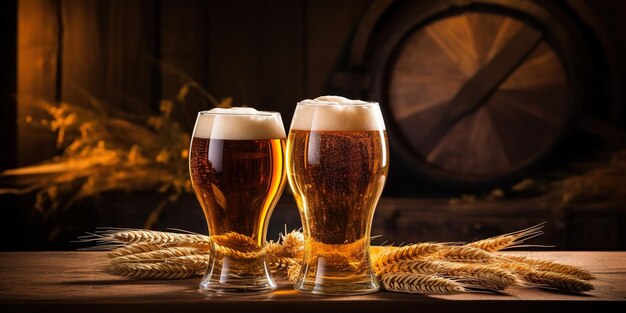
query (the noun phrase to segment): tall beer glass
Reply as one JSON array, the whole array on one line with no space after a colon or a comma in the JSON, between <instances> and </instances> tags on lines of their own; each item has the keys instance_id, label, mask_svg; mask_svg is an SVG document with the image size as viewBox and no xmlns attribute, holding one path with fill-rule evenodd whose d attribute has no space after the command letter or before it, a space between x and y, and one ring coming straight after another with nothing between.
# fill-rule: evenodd
<instances>
[{"instance_id":1,"label":"tall beer glass","mask_svg":"<svg viewBox=\"0 0 626 313\"><path fill-rule=\"evenodd\" d=\"M380 108L377 103L349 100L343 97L327 96L299 102L294 113L287 144L287 164L288 180L294 194L301 216L305 238L305 250L301 271L294 288L302 292L317 294L360 294L374 292L380 288L372 269L369 254L370 231L374 211L387 177L389 157L387 136Z\"/></svg>"},{"instance_id":2,"label":"tall beer glass","mask_svg":"<svg viewBox=\"0 0 626 313\"><path fill-rule=\"evenodd\" d=\"M250 108L230 108L199 112L195 126L190 151L190 171L193 188L204 212L212 240L213 257L200 284L200 290L221 293L258 292L266 292L274 290L276 285L269 271L261 250L265 242L268 223L272 212L282 192L285 182L284 154L285 150L285 132L280 113L258 111Z\"/></svg>"}]
</instances>

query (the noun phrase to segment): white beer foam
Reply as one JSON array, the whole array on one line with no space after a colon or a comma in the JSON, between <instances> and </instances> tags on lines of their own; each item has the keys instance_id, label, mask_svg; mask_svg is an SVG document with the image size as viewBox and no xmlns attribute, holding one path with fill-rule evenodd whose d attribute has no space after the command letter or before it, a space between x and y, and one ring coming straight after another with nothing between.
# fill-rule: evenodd
<instances>
[{"instance_id":1,"label":"white beer foam","mask_svg":"<svg viewBox=\"0 0 626 313\"><path fill-rule=\"evenodd\" d=\"M322 96L315 99L307 99L298 103L291 125L291 129L302 130L325 131L358 131L385 130L384 122L382 118L382 114L378 103L368 102L360 100L353 100L338 96Z\"/></svg>"},{"instance_id":2,"label":"white beer foam","mask_svg":"<svg viewBox=\"0 0 626 313\"><path fill-rule=\"evenodd\" d=\"M227 109L216 108L206 111L199 112L194 131L193 136L199 138L229 140L259 140L285 138L285 131L280 115L271 112L259 111L253 108L245 107L235 107Z\"/></svg>"}]
</instances>

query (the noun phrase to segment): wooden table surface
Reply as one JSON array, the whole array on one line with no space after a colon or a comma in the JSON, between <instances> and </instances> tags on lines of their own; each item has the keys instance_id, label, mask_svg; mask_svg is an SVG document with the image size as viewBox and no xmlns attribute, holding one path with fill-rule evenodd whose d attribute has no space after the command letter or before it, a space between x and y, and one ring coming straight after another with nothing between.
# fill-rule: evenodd
<instances>
[{"instance_id":1,"label":"wooden table surface","mask_svg":"<svg viewBox=\"0 0 626 313\"><path fill-rule=\"evenodd\" d=\"M336 312L455 312L518 312L535 313L539 311L581 312L614 311L626 312L626 252L509 252L514 254L554 260L580 266L593 272L598 277L594 282L596 290L580 295L565 294L552 291L535 289L511 288L502 294L475 293L445 296L430 296L394 293L382 291L374 294L358 296L328 297L315 296L297 293L287 282L280 282L280 288L273 293L251 296L212 296L199 292L197 288L200 277L180 280L140 281L113 276L100 271L107 262L105 252L0 252L0 312L21 312L50 310L68 312L197 312Z\"/></svg>"}]
</instances>

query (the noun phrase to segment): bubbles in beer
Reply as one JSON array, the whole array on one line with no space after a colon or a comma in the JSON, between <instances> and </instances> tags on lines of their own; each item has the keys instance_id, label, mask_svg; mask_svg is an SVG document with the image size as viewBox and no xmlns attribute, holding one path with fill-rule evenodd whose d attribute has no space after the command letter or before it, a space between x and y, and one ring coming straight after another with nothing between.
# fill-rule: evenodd
<instances>
[{"instance_id":1,"label":"bubbles in beer","mask_svg":"<svg viewBox=\"0 0 626 313\"><path fill-rule=\"evenodd\" d=\"M260 252L265 240L268 222L272 212L282 192L285 181L284 153L285 149L285 132L279 113L258 111L252 108L231 108L205 111L198 114L190 151L190 173L193 187L207 220L210 235L214 238L215 250L228 249L228 256L216 253L200 285L201 290L220 292L260 292L274 290L275 284L269 273L263 256Z\"/></svg>"},{"instance_id":2,"label":"bubbles in beer","mask_svg":"<svg viewBox=\"0 0 626 313\"><path fill-rule=\"evenodd\" d=\"M300 102L296 108L287 143L288 154L287 165L288 179L302 216L305 239L305 252L301 275L295 287L300 291L324 294L348 294L372 292L379 289L371 268L368 250L371 224L375 207L384 186L388 169L388 148L386 132L380 109L377 103L371 103L334 96L327 96Z\"/></svg>"}]
</instances>

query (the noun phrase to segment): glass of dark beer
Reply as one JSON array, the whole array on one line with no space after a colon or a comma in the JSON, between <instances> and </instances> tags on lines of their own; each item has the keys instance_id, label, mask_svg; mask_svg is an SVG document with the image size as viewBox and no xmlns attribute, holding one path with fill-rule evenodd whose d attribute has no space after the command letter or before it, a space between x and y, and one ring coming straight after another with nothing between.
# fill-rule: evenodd
<instances>
[{"instance_id":1,"label":"glass of dark beer","mask_svg":"<svg viewBox=\"0 0 626 313\"><path fill-rule=\"evenodd\" d=\"M301 269L295 288L301 292L326 295L344 295L372 293L380 288L372 269L369 253L371 225L375 208L383 189L387 176L389 160L388 140L380 108L378 103L351 100L335 96L326 96L311 100L305 100L298 103L292 121L287 143L287 176L300 212L305 239L304 257Z\"/></svg>"},{"instance_id":2,"label":"glass of dark beer","mask_svg":"<svg viewBox=\"0 0 626 313\"><path fill-rule=\"evenodd\" d=\"M280 114L275 112L264 112L249 108L230 108L199 112L196 122L191 144L189 160L191 179L194 190L204 212L212 242L212 256L206 272L200 284L200 290L208 292L225 293L259 293L273 291L276 286L261 251L265 243L268 223L272 212L283 190L285 182L284 154L285 150L285 132Z\"/></svg>"}]
</instances>

